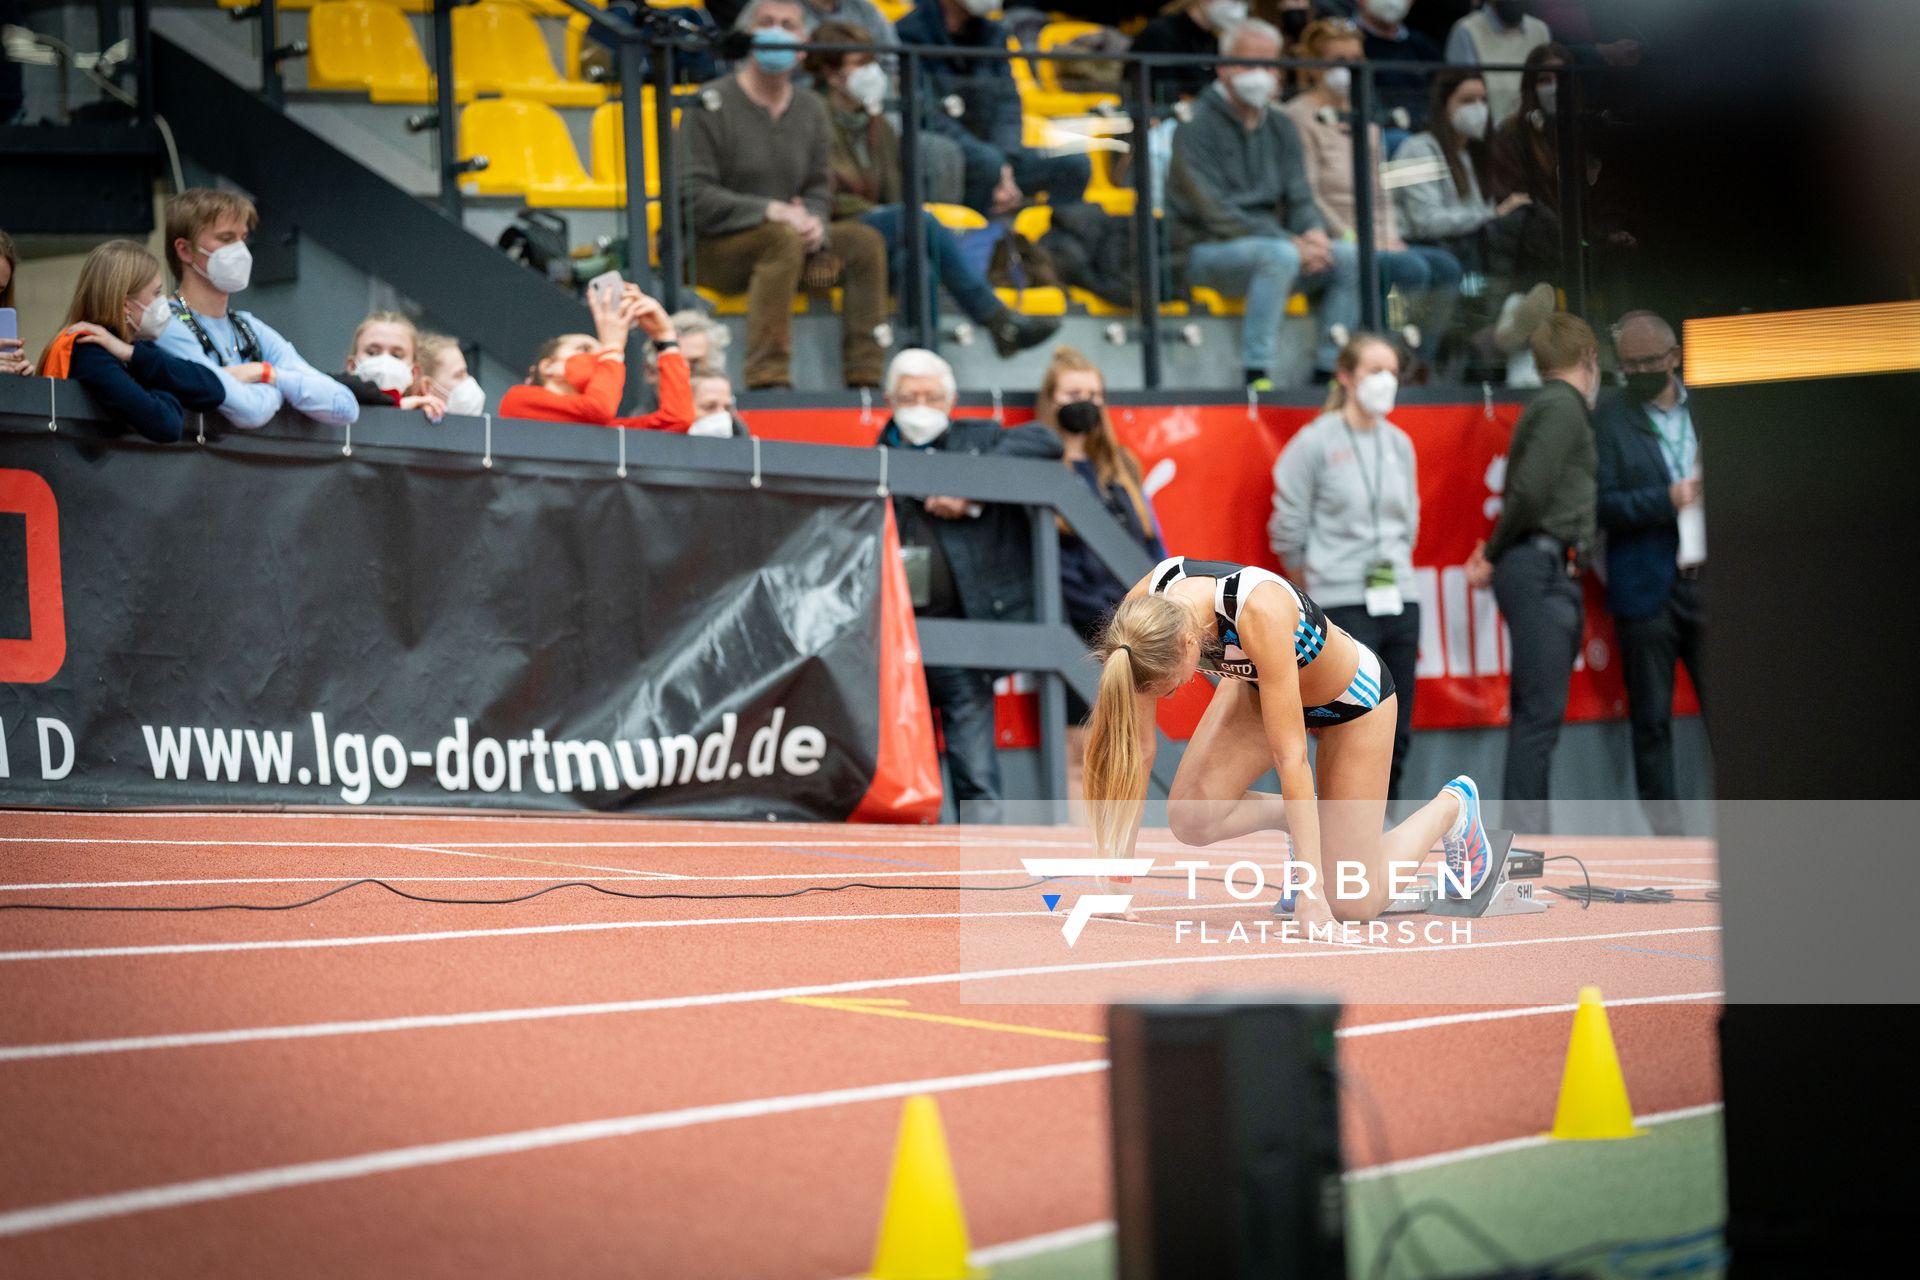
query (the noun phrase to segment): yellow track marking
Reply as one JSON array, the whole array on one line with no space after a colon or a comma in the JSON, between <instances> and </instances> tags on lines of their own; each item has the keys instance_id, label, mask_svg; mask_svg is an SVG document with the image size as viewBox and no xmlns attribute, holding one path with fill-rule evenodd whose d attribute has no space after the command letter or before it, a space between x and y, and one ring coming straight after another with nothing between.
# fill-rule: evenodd
<instances>
[{"instance_id":1,"label":"yellow track marking","mask_svg":"<svg viewBox=\"0 0 1920 1280\"><path fill-rule=\"evenodd\" d=\"M1104 1044L1108 1040L1104 1035L980 1020L915 1011L897 1007L910 1003L901 999L878 999L874 1000L821 997L788 997L784 1003L928 1022L979 1030L1005 1032L1086 1043Z\"/></svg>"}]
</instances>

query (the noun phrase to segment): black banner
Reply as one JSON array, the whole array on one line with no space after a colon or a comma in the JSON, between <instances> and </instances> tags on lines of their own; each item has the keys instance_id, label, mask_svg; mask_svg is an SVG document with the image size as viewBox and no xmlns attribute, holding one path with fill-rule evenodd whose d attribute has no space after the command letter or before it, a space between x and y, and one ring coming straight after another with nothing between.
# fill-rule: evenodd
<instances>
[{"instance_id":1,"label":"black banner","mask_svg":"<svg viewBox=\"0 0 1920 1280\"><path fill-rule=\"evenodd\" d=\"M627 810L717 817L843 819L858 805L875 774L883 503L870 499L649 484L610 475L480 466L476 458L420 464L239 449L77 445L69 437L0 433L0 804L97 806L200 804L408 805Z\"/></svg>"}]
</instances>

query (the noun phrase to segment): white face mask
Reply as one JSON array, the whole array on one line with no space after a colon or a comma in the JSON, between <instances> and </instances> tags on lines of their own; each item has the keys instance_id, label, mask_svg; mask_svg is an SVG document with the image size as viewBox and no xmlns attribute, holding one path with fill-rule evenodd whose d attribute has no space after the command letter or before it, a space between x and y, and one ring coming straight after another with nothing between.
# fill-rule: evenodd
<instances>
[{"instance_id":1,"label":"white face mask","mask_svg":"<svg viewBox=\"0 0 1920 1280\"><path fill-rule=\"evenodd\" d=\"M388 392L404 393L414 380L413 369L393 355L383 353L376 355L358 358L352 371L354 375Z\"/></svg>"},{"instance_id":2,"label":"white face mask","mask_svg":"<svg viewBox=\"0 0 1920 1280\"><path fill-rule=\"evenodd\" d=\"M252 262L250 251L245 243L236 241L209 253L206 268L201 272L216 290L229 294L244 291L249 285Z\"/></svg>"},{"instance_id":3,"label":"white face mask","mask_svg":"<svg viewBox=\"0 0 1920 1280\"><path fill-rule=\"evenodd\" d=\"M171 312L166 299L163 295L156 297L145 305L138 317L129 317L136 341L156 341L166 329L171 319Z\"/></svg>"},{"instance_id":4,"label":"white face mask","mask_svg":"<svg viewBox=\"0 0 1920 1280\"><path fill-rule=\"evenodd\" d=\"M886 72L876 63L868 63L849 73L846 83L846 92L862 104L870 114L878 114L888 90L888 78Z\"/></svg>"},{"instance_id":5,"label":"white face mask","mask_svg":"<svg viewBox=\"0 0 1920 1280\"><path fill-rule=\"evenodd\" d=\"M894 412L893 418L903 437L913 446L924 446L938 439L949 427L949 418L946 412L931 406L919 405L902 406Z\"/></svg>"},{"instance_id":6,"label":"white face mask","mask_svg":"<svg viewBox=\"0 0 1920 1280\"><path fill-rule=\"evenodd\" d=\"M690 424L687 434L696 437L731 438L733 433L733 419L730 411L720 410L697 418Z\"/></svg>"},{"instance_id":7,"label":"white face mask","mask_svg":"<svg viewBox=\"0 0 1920 1280\"><path fill-rule=\"evenodd\" d=\"M1368 14L1376 21L1384 25L1397 27L1405 17L1411 6L1411 0L1366 0L1365 8Z\"/></svg>"},{"instance_id":8,"label":"white face mask","mask_svg":"<svg viewBox=\"0 0 1920 1280\"><path fill-rule=\"evenodd\" d=\"M485 392L475 378L468 376L458 381L450 388L441 388L437 382L434 387L441 392L449 413L461 416L479 416L484 410L486 401Z\"/></svg>"},{"instance_id":9,"label":"white face mask","mask_svg":"<svg viewBox=\"0 0 1920 1280\"><path fill-rule=\"evenodd\" d=\"M1349 94L1351 82L1351 70L1340 65L1326 70L1323 82L1324 87L1337 97L1344 98Z\"/></svg>"},{"instance_id":10,"label":"white face mask","mask_svg":"<svg viewBox=\"0 0 1920 1280\"><path fill-rule=\"evenodd\" d=\"M1001 8L1002 0L962 0L963 7L974 17L984 18Z\"/></svg>"},{"instance_id":11,"label":"white face mask","mask_svg":"<svg viewBox=\"0 0 1920 1280\"><path fill-rule=\"evenodd\" d=\"M1211 0L1205 10L1208 22L1216 32L1224 32L1244 22L1248 18L1249 6L1242 0Z\"/></svg>"},{"instance_id":12,"label":"white face mask","mask_svg":"<svg viewBox=\"0 0 1920 1280\"><path fill-rule=\"evenodd\" d=\"M1544 114L1550 117L1554 115L1557 107L1557 85L1553 83L1543 83L1538 86L1537 93L1539 108Z\"/></svg>"},{"instance_id":13,"label":"white face mask","mask_svg":"<svg viewBox=\"0 0 1920 1280\"><path fill-rule=\"evenodd\" d=\"M1274 72L1261 68L1251 68L1232 73L1228 81L1234 96L1244 104L1255 109L1264 108L1272 101L1278 91L1278 78Z\"/></svg>"},{"instance_id":14,"label":"white face mask","mask_svg":"<svg viewBox=\"0 0 1920 1280\"><path fill-rule=\"evenodd\" d=\"M1386 370L1379 370L1361 379L1355 384L1354 393L1355 401L1364 412L1376 418L1382 417L1391 412L1395 404L1398 383L1396 374Z\"/></svg>"},{"instance_id":15,"label":"white face mask","mask_svg":"<svg viewBox=\"0 0 1920 1280\"><path fill-rule=\"evenodd\" d=\"M1466 104L1451 113L1450 120L1453 127L1464 139L1485 139L1490 125L1490 107L1485 101Z\"/></svg>"}]
</instances>

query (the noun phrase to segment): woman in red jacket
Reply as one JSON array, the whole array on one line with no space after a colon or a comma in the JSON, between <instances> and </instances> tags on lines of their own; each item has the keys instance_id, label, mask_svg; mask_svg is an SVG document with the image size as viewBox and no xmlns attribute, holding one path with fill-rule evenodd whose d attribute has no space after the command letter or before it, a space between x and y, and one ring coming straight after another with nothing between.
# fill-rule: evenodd
<instances>
[{"instance_id":1,"label":"woman in red jacket","mask_svg":"<svg viewBox=\"0 0 1920 1280\"><path fill-rule=\"evenodd\" d=\"M501 416L684 432L693 418L687 365L677 348L677 334L663 306L630 283L619 293L593 293L588 296L598 335L572 334L550 339L529 371L528 382L510 388L501 399ZM645 332L659 350L660 408L651 414L625 419L616 417L625 388L625 347L628 330L637 327Z\"/></svg>"}]
</instances>

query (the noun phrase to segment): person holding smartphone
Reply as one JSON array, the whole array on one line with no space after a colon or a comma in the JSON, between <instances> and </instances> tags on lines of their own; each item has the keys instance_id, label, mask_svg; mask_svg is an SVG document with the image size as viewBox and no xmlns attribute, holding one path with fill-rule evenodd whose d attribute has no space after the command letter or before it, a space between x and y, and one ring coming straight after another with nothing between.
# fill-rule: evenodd
<instances>
[{"instance_id":1,"label":"person holding smartphone","mask_svg":"<svg viewBox=\"0 0 1920 1280\"><path fill-rule=\"evenodd\" d=\"M600 277L589 286L588 301L596 333L562 335L547 342L530 368L526 382L510 388L501 398L501 416L684 432L692 421L692 401L688 367L678 348L676 329L662 305L633 285L615 280L610 288ZM625 350L629 330L639 327L655 344L660 375L660 408L654 413L626 419L617 418L626 383Z\"/></svg>"},{"instance_id":2,"label":"person holding smartphone","mask_svg":"<svg viewBox=\"0 0 1920 1280\"><path fill-rule=\"evenodd\" d=\"M17 316L13 300L13 280L17 265L17 254L10 236L0 228L0 375L32 376L33 362L26 356L17 328Z\"/></svg>"}]
</instances>

